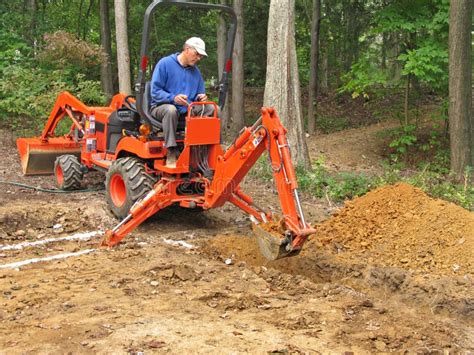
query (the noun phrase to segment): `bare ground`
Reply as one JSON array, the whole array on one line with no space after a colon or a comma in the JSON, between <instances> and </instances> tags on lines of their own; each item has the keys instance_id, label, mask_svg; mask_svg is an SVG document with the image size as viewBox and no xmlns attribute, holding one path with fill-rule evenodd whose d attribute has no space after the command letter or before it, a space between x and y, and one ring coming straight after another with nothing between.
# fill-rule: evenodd
<instances>
[{"instance_id":1,"label":"bare ground","mask_svg":"<svg viewBox=\"0 0 474 355\"><path fill-rule=\"evenodd\" d=\"M172 207L159 213L141 226L114 249L98 249L100 235L83 240L58 240L63 237L109 228L117 223L107 210L103 192L51 194L0 184L0 353L346 353L409 352L434 353L474 350L474 298L472 280L473 213L449 205L437 206L437 202L410 190L400 197L378 197L404 188L389 188L352 202L336 212L324 201L304 198L303 203L309 220L318 225L322 233L310 239L302 255L270 263L261 257L254 242L247 217L231 206L202 213L196 213ZM376 125L330 135L313 137L309 145L314 159L321 150L337 169L356 167L371 169L377 162ZM54 187L51 177L22 178L13 139L7 132L1 132L0 179L45 187ZM248 179L243 188L266 208L278 209L278 200L272 188ZM437 241L448 235L445 258L442 246L423 256L433 264L419 264L417 252L424 248L421 242ZM66 254L79 253L74 256L15 267L12 263ZM407 223L417 224L431 218L429 235L408 229ZM101 186L102 178L98 173L88 177L89 186ZM47 243L20 247L20 243L45 241L50 238L56 239ZM386 217L377 217L385 204L391 205ZM453 248L462 240L459 261ZM401 214L397 206L405 206L413 215ZM361 139L374 144L356 145ZM441 230L439 237L434 231L437 224ZM442 229L453 224L447 235ZM419 208L421 202L429 208ZM391 204L401 198L399 205Z\"/></svg>"}]
</instances>

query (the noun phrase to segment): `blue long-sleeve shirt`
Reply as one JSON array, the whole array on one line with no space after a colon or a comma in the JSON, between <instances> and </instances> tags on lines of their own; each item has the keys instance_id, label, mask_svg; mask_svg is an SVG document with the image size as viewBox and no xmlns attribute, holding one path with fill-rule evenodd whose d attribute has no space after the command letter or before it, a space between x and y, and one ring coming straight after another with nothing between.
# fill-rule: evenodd
<instances>
[{"instance_id":1,"label":"blue long-sleeve shirt","mask_svg":"<svg viewBox=\"0 0 474 355\"><path fill-rule=\"evenodd\" d=\"M160 59L156 66L152 75L151 90L151 106L155 106L161 104L174 104L180 113L186 113L188 107L175 104L174 99L176 95L181 94L187 95L189 101L196 101L196 95L205 93L204 81L200 72L197 66L193 66L183 67L179 62L177 58L179 52Z\"/></svg>"}]
</instances>

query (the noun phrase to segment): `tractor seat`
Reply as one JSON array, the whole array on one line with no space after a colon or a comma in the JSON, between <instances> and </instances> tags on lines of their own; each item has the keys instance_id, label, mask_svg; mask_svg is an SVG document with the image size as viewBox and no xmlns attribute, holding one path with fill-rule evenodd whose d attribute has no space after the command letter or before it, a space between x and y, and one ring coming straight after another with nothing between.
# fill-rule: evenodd
<instances>
[{"instance_id":1,"label":"tractor seat","mask_svg":"<svg viewBox=\"0 0 474 355\"><path fill-rule=\"evenodd\" d=\"M151 99L151 82L147 81L145 85L145 90L143 98L143 110L145 115L152 124L152 128L154 132L157 132L162 131L162 123L155 119L152 115L150 111Z\"/></svg>"},{"instance_id":2,"label":"tractor seat","mask_svg":"<svg viewBox=\"0 0 474 355\"><path fill-rule=\"evenodd\" d=\"M143 107L145 115L149 119L152 124L153 132L157 133L162 131L162 123L155 119L151 113L150 109L151 101L151 82L147 81L145 85L145 90L143 98ZM186 114L181 114L179 118L178 117L178 122L177 131L185 131L185 120Z\"/></svg>"}]
</instances>

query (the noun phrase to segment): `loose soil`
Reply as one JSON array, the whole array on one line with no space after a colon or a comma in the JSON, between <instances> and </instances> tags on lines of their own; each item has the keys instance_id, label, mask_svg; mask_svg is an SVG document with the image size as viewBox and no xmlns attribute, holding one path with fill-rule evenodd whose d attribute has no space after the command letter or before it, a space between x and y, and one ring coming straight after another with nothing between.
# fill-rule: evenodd
<instances>
[{"instance_id":1,"label":"loose soil","mask_svg":"<svg viewBox=\"0 0 474 355\"><path fill-rule=\"evenodd\" d=\"M403 267L408 269L446 275L458 275L470 270L474 270L474 214L456 205L445 201L432 199L419 189L404 183L399 183L392 186L384 186L346 203L344 207L331 218L318 226L318 238L311 240L310 245L318 249L322 247L344 260L362 260L372 257L370 261L386 267Z\"/></svg>"},{"instance_id":2,"label":"loose soil","mask_svg":"<svg viewBox=\"0 0 474 355\"><path fill-rule=\"evenodd\" d=\"M298 256L270 262L262 257L252 234L248 217L232 206L199 213L176 207L165 209L143 224L114 249L98 249L100 236L69 240L63 237L110 228L118 222L108 212L103 191L66 194L50 194L2 183L0 193L0 353L300 353L455 352L474 350L474 309L473 272L474 214L447 202L432 199L419 190L405 184L381 187L336 209L325 201L302 197L308 220L318 229ZM325 141L327 162L341 169L349 164L353 146L347 144L348 137L373 137L380 125L311 138L312 155L325 148L318 144ZM14 181L49 188L54 187L52 177L22 177L12 136L3 131L0 135L0 181ZM264 208L278 211L278 199L271 186L247 178L242 188ZM100 173L88 175L87 186L100 187L104 181ZM372 157L374 146L367 145L354 153L358 157ZM7 265L31 259L46 260L17 267ZM63 259L46 259L69 253L77 254ZM370 169L376 155L363 169Z\"/></svg>"}]
</instances>

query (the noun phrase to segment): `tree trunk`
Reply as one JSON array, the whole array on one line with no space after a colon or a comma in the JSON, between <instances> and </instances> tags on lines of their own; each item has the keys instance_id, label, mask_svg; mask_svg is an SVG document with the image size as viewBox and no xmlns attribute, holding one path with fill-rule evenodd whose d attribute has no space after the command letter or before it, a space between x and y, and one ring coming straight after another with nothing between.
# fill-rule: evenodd
<instances>
[{"instance_id":1,"label":"tree trunk","mask_svg":"<svg viewBox=\"0 0 474 355\"><path fill-rule=\"evenodd\" d=\"M311 31L311 40L310 63L310 77L308 91L308 130L309 134L314 134L316 117L318 86L318 67L319 45L319 26L321 5L320 0L313 0L312 22Z\"/></svg>"},{"instance_id":2,"label":"tree trunk","mask_svg":"<svg viewBox=\"0 0 474 355\"><path fill-rule=\"evenodd\" d=\"M387 63L386 65L387 59L387 35L384 31L384 33L382 33L382 37L381 56L381 67L382 69L386 69L387 67Z\"/></svg>"},{"instance_id":3,"label":"tree trunk","mask_svg":"<svg viewBox=\"0 0 474 355\"><path fill-rule=\"evenodd\" d=\"M357 0L350 0L348 8L347 30L348 38L348 55L347 70L349 70L355 62L357 62L359 55L359 40L360 24L358 24L358 19L360 22L360 6Z\"/></svg>"},{"instance_id":4,"label":"tree trunk","mask_svg":"<svg viewBox=\"0 0 474 355\"><path fill-rule=\"evenodd\" d=\"M283 123L288 130L288 140L291 146L293 158L296 164L303 166L307 169L311 168L309 156L303 127L300 86L298 74L298 65L296 56L294 18L294 0L271 0L270 4L267 43L267 68L264 101L264 106L274 107Z\"/></svg>"},{"instance_id":5,"label":"tree trunk","mask_svg":"<svg viewBox=\"0 0 474 355\"><path fill-rule=\"evenodd\" d=\"M81 25L83 20L82 19L82 11L84 0L80 0L79 9L78 19L77 23L76 38L79 39L80 39L81 31Z\"/></svg>"},{"instance_id":6,"label":"tree trunk","mask_svg":"<svg viewBox=\"0 0 474 355\"><path fill-rule=\"evenodd\" d=\"M329 74L329 55L328 46L326 41L322 41L321 44L322 53L321 66L321 71L320 90L321 94L326 95L328 94L329 90L328 80Z\"/></svg>"},{"instance_id":7,"label":"tree trunk","mask_svg":"<svg viewBox=\"0 0 474 355\"><path fill-rule=\"evenodd\" d=\"M472 115L472 86L471 82L472 78L471 59L472 54L471 33L473 4L472 0L458 0L450 2L449 37L449 121L450 137L451 159L451 169L455 174L458 181L462 181L466 166L474 166L474 136L473 132L474 128L474 123Z\"/></svg>"},{"instance_id":8,"label":"tree trunk","mask_svg":"<svg viewBox=\"0 0 474 355\"><path fill-rule=\"evenodd\" d=\"M118 74L119 80L119 91L129 96L132 92L131 88L130 65L130 58L128 42L127 25L127 17L125 0L114 0L115 8L115 23L116 31L117 53Z\"/></svg>"},{"instance_id":9,"label":"tree trunk","mask_svg":"<svg viewBox=\"0 0 474 355\"><path fill-rule=\"evenodd\" d=\"M409 122L409 100L410 88L411 78L411 74L409 74L407 75L405 91L404 104L404 114L405 120L404 125L407 126Z\"/></svg>"},{"instance_id":10,"label":"tree trunk","mask_svg":"<svg viewBox=\"0 0 474 355\"><path fill-rule=\"evenodd\" d=\"M392 49L392 58L398 58L398 57L402 52L401 48L401 44L403 40L402 36L399 34L395 34L393 39L394 41L394 45ZM403 67L401 61L395 59L394 61L393 59L393 72L392 79L396 82L400 81L402 76L402 71Z\"/></svg>"},{"instance_id":11,"label":"tree trunk","mask_svg":"<svg viewBox=\"0 0 474 355\"><path fill-rule=\"evenodd\" d=\"M334 61L332 76L335 80L335 89L339 88L341 85L341 77L344 73L345 59L345 50L344 52L345 44L345 40L339 39L334 41L331 45L332 49L332 57Z\"/></svg>"},{"instance_id":12,"label":"tree trunk","mask_svg":"<svg viewBox=\"0 0 474 355\"><path fill-rule=\"evenodd\" d=\"M37 1L35 0L28 0L28 10L30 14L30 19L29 28L27 36L27 38L30 44L34 47L35 47L35 40L36 30L37 20L36 22L37 16Z\"/></svg>"},{"instance_id":13,"label":"tree trunk","mask_svg":"<svg viewBox=\"0 0 474 355\"><path fill-rule=\"evenodd\" d=\"M29 0L23 0L22 6L21 17L21 22L22 24L26 23L26 16L28 9L28 4ZM30 31L25 28L27 27L23 27L23 37L27 40L28 40L29 32Z\"/></svg>"},{"instance_id":14,"label":"tree trunk","mask_svg":"<svg viewBox=\"0 0 474 355\"><path fill-rule=\"evenodd\" d=\"M88 8L84 19L83 30L82 38L85 42L86 41L88 30L89 29L88 22L90 15L92 7L93 9L94 4L94 0L90 0Z\"/></svg>"},{"instance_id":15,"label":"tree trunk","mask_svg":"<svg viewBox=\"0 0 474 355\"><path fill-rule=\"evenodd\" d=\"M47 21L45 19L46 9L47 5L46 7L46 1L48 0L41 0L41 6L42 4L41 11L41 21L43 22Z\"/></svg>"},{"instance_id":16,"label":"tree trunk","mask_svg":"<svg viewBox=\"0 0 474 355\"><path fill-rule=\"evenodd\" d=\"M101 45L105 55L103 60L101 64L101 83L103 91L104 91L109 100L114 94L111 58L112 58L111 41L111 35L109 17L109 0L100 0L100 33Z\"/></svg>"},{"instance_id":17,"label":"tree trunk","mask_svg":"<svg viewBox=\"0 0 474 355\"><path fill-rule=\"evenodd\" d=\"M237 17L237 29L234 47L232 74L232 120L234 133L238 132L245 125L244 108L244 37L243 24L244 26L243 17L243 0L234 0L234 7Z\"/></svg>"},{"instance_id":18,"label":"tree trunk","mask_svg":"<svg viewBox=\"0 0 474 355\"><path fill-rule=\"evenodd\" d=\"M352 48L353 42L354 20L355 15L351 0L347 1L349 2L344 2L343 11L342 16L343 14L343 19L345 26L345 37L343 41L341 53L341 58L344 58L343 64L344 72L349 72L352 62L352 55L353 57Z\"/></svg>"},{"instance_id":19,"label":"tree trunk","mask_svg":"<svg viewBox=\"0 0 474 355\"><path fill-rule=\"evenodd\" d=\"M218 81L224 70L225 62L225 51L227 43L226 44L227 36L226 38L227 32L226 33L227 28L224 14L219 15L219 21L217 31L217 43L218 65ZM228 128L229 120L229 106L230 102L229 97L227 97L225 106L221 113L221 126L224 131ZM227 5L227 0L221 0L221 5Z\"/></svg>"}]
</instances>

